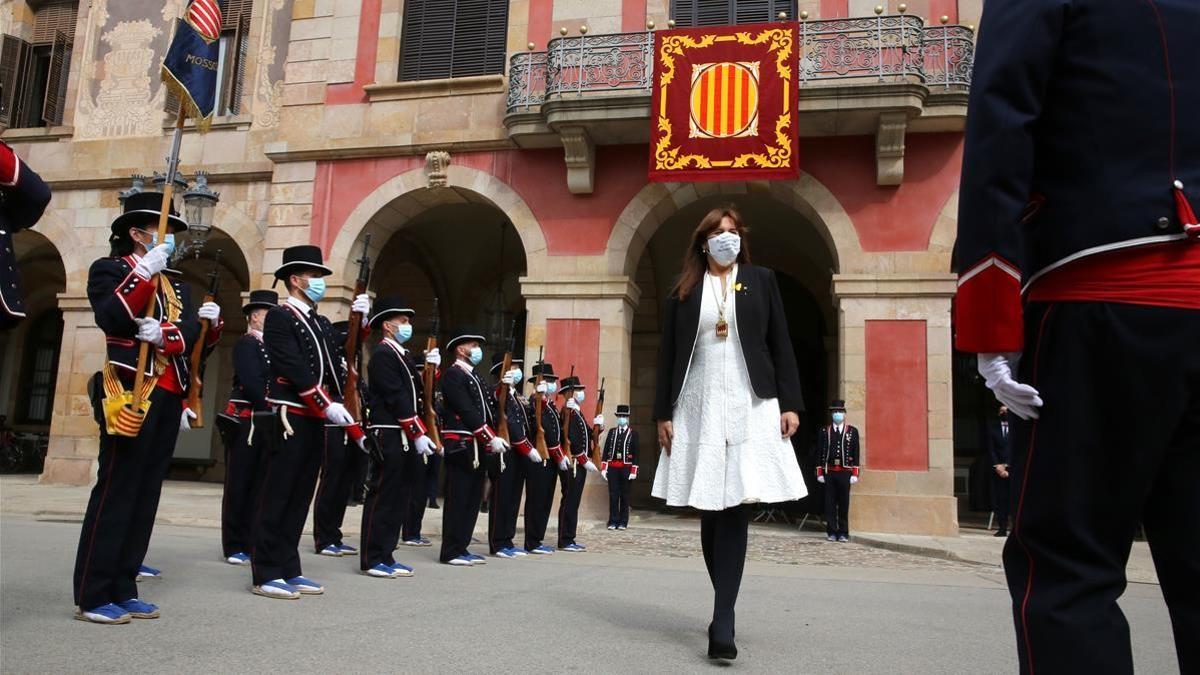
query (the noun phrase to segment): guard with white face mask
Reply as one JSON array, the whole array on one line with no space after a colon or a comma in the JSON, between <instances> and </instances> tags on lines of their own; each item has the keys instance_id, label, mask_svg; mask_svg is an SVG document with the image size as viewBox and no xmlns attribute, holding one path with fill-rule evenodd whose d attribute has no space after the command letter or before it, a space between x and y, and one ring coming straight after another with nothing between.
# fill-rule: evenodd
<instances>
[{"instance_id":1,"label":"guard with white face mask","mask_svg":"<svg viewBox=\"0 0 1200 675\"><path fill-rule=\"evenodd\" d=\"M440 562L455 566L473 566L487 563L485 558L468 550L478 517L482 500L485 474L485 457L490 454L499 455L510 449L509 443L495 434L498 421L497 402L490 386L474 370L483 360L483 345L487 342L482 333L469 327L461 327L446 345L447 353L453 355L454 363L443 371L440 383L443 404L440 412L445 458L445 491Z\"/></svg>"},{"instance_id":2,"label":"guard with white face mask","mask_svg":"<svg viewBox=\"0 0 1200 675\"><path fill-rule=\"evenodd\" d=\"M535 393L526 411L531 421L530 433L532 442L537 448L539 428L544 438L548 457L542 462L527 466L527 495L525 505L525 550L532 555L550 555L556 552L554 548L544 544L560 462L564 461L561 440L560 417L553 401L558 389L558 380L551 363L539 362L532 367L528 382L535 385ZM539 426L536 416L539 402L541 406L541 417Z\"/></svg>"},{"instance_id":3,"label":"guard with white face mask","mask_svg":"<svg viewBox=\"0 0 1200 675\"><path fill-rule=\"evenodd\" d=\"M816 456L816 471L817 481L825 486L825 505L828 541L849 542L848 528L851 485L859 481L859 432L857 428L846 423L846 409L844 400L834 400L830 406L831 424L818 431L818 444Z\"/></svg>"},{"instance_id":4,"label":"guard with white face mask","mask_svg":"<svg viewBox=\"0 0 1200 675\"><path fill-rule=\"evenodd\" d=\"M568 552L586 552L586 547L576 541L579 508L588 473L599 473L599 469L590 458L591 442L590 428L584 416L581 406L586 401L586 389L577 377L571 376L561 381L559 393L564 399L561 416L564 455L558 460L561 495L558 514L558 549ZM597 415L591 423L603 426L604 420L602 415Z\"/></svg>"},{"instance_id":5,"label":"guard with white face mask","mask_svg":"<svg viewBox=\"0 0 1200 675\"><path fill-rule=\"evenodd\" d=\"M527 474L527 467L532 463L541 466L542 460L529 438L531 418L519 393L523 384L522 359L512 357L508 372L500 374L505 355L498 352L493 356L491 372L497 379L495 394L498 402L502 394L508 398L505 407L509 440L514 452L488 455L485 460L489 480L488 539L489 553L495 557L511 559L527 555L527 551L514 545L521 497Z\"/></svg>"}]
</instances>

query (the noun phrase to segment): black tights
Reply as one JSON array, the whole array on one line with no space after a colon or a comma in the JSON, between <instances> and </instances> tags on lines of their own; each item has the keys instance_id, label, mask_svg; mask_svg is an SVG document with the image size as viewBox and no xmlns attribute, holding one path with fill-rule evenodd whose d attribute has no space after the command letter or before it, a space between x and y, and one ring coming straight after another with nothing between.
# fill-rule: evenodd
<instances>
[{"instance_id":1,"label":"black tights","mask_svg":"<svg viewBox=\"0 0 1200 675\"><path fill-rule=\"evenodd\" d=\"M747 548L749 513L742 505L719 511L703 511L701 517L701 541L705 562L714 590L713 634L716 638L729 642L733 640L734 626L734 610L742 578Z\"/></svg>"}]
</instances>

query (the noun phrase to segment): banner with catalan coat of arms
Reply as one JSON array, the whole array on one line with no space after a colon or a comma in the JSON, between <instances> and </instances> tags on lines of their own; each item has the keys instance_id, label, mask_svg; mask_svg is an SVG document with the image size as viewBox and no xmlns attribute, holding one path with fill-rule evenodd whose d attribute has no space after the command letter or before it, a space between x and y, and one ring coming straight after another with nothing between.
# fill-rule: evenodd
<instances>
[{"instance_id":1,"label":"banner with catalan coat of arms","mask_svg":"<svg viewBox=\"0 0 1200 675\"><path fill-rule=\"evenodd\" d=\"M654 48L654 77L652 95L650 176L651 181L713 181L791 179L798 177L797 88L796 60L797 30L795 22L681 29L656 32Z\"/></svg>"}]
</instances>

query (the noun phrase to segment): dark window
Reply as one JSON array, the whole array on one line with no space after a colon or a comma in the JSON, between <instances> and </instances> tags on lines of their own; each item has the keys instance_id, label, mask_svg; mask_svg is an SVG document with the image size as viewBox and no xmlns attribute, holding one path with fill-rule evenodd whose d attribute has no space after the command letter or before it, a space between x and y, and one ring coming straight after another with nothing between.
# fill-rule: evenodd
<instances>
[{"instance_id":1,"label":"dark window","mask_svg":"<svg viewBox=\"0 0 1200 675\"><path fill-rule=\"evenodd\" d=\"M252 10L252 0L227 0L224 7L222 31L220 39L218 61L217 102L213 111L216 116L238 115L241 111L248 49L248 34ZM173 115L178 113L179 100L173 95L169 93L166 104L166 111Z\"/></svg>"},{"instance_id":2,"label":"dark window","mask_svg":"<svg viewBox=\"0 0 1200 675\"><path fill-rule=\"evenodd\" d=\"M62 123L77 14L77 0L45 2L36 9L32 40L28 41L9 35L0 36L0 122L14 128L21 128L58 125Z\"/></svg>"},{"instance_id":3,"label":"dark window","mask_svg":"<svg viewBox=\"0 0 1200 675\"><path fill-rule=\"evenodd\" d=\"M474 76L503 73L505 67L508 0L405 0L402 30L400 81Z\"/></svg>"},{"instance_id":4,"label":"dark window","mask_svg":"<svg viewBox=\"0 0 1200 675\"><path fill-rule=\"evenodd\" d=\"M31 326L25 340L23 371L20 389L22 402L18 412L18 424L49 424L51 417L63 328L62 312L56 308L42 313Z\"/></svg>"},{"instance_id":5,"label":"dark window","mask_svg":"<svg viewBox=\"0 0 1200 675\"><path fill-rule=\"evenodd\" d=\"M780 12L785 12L788 19L797 18L796 0L671 0L671 16L679 27L728 25L776 21Z\"/></svg>"}]
</instances>

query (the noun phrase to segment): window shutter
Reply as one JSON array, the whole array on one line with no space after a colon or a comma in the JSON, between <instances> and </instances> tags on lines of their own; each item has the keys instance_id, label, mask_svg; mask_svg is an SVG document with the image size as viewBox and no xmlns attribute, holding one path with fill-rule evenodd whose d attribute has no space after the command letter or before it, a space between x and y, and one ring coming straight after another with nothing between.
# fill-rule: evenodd
<instances>
[{"instance_id":1,"label":"window shutter","mask_svg":"<svg viewBox=\"0 0 1200 675\"><path fill-rule=\"evenodd\" d=\"M405 13L402 27L400 80L433 79L503 73L505 67L508 5L507 0L408 0L405 4Z\"/></svg>"},{"instance_id":2,"label":"window shutter","mask_svg":"<svg viewBox=\"0 0 1200 675\"><path fill-rule=\"evenodd\" d=\"M252 13L252 0L224 0L224 4L222 16L222 30L233 30L237 29L239 21L246 20L247 26Z\"/></svg>"},{"instance_id":3,"label":"window shutter","mask_svg":"<svg viewBox=\"0 0 1200 675\"><path fill-rule=\"evenodd\" d=\"M66 33L69 40L73 40L77 15L78 0L58 0L60 1L43 3L35 12L35 23L32 44L53 44L59 31Z\"/></svg>"},{"instance_id":4,"label":"window shutter","mask_svg":"<svg viewBox=\"0 0 1200 675\"><path fill-rule=\"evenodd\" d=\"M786 12L789 19L796 19L796 0L671 0L671 15L679 27L700 26L714 26L775 21L780 10Z\"/></svg>"},{"instance_id":5,"label":"window shutter","mask_svg":"<svg viewBox=\"0 0 1200 675\"><path fill-rule=\"evenodd\" d=\"M0 36L0 123L7 127L14 126L18 119L17 109L23 98L22 88L29 79L22 77L30 48L29 44L17 37L5 34Z\"/></svg>"},{"instance_id":6,"label":"window shutter","mask_svg":"<svg viewBox=\"0 0 1200 675\"><path fill-rule=\"evenodd\" d=\"M229 52L226 56L226 73L223 80L226 84L227 90L222 93L225 99L224 110L218 110L217 114L230 114L235 115L240 113L244 87L246 63L247 59L250 16L248 12L238 15L233 37L228 46Z\"/></svg>"},{"instance_id":7,"label":"window shutter","mask_svg":"<svg viewBox=\"0 0 1200 675\"><path fill-rule=\"evenodd\" d=\"M49 69L41 116L43 122L49 126L61 124L66 101L68 76L72 49L72 41L65 31L58 31L52 46Z\"/></svg>"}]
</instances>

